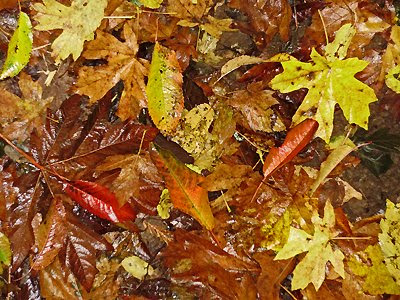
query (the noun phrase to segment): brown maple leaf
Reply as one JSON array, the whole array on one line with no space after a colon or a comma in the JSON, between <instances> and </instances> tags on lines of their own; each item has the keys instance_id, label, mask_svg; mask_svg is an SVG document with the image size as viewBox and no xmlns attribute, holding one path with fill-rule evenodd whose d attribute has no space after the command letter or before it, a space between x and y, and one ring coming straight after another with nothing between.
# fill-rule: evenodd
<instances>
[{"instance_id":1,"label":"brown maple leaf","mask_svg":"<svg viewBox=\"0 0 400 300\"><path fill-rule=\"evenodd\" d=\"M209 0L197 0L196 2L192 1L180 0L169 0L166 8L168 13L173 13L175 17L182 19L193 19L200 20L203 16L207 14L213 1Z\"/></svg>"},{"instance_id":2,"label":"brown maple leaf","mask_svg":"<svg viewBox=\"0 0 400 300\"><path fill-rule=\"evenodd\" d=\"M43 122L42 113L51 102L53 98L42 99L42 87L39 82L33 81L31 77L25 73L21 73L18 84L23 95L20 97L0 87L0 129L2 133L10 139L21 142L27 139L33 129L39 127Z\"/></svg>"},{"instance_id":3,"label":"brown maple leaf","mask_svg":"<svg viewBox=\"0 0 400 300\"><path fill-rule=\"evenodd\" d=\"M148 61L136 58L139 47L136 36L128 23L124 25L123 36L126 42L121 42L111 34L101 31L96 32L96 39L89 43L82 55L86 59L92 60L99 59L107 60L106 64L93 67L87 66L83 66L79 71L79 77L76 86L76 92L90 97L90 102L93 103L100 99L113 87L122 79L124 83L124 90L120 99L117 114L122 120L129 118L136 118L140 111L140 108L147 107L147 103L145 78L148 72Z\"/></svg>"}]
</instances>

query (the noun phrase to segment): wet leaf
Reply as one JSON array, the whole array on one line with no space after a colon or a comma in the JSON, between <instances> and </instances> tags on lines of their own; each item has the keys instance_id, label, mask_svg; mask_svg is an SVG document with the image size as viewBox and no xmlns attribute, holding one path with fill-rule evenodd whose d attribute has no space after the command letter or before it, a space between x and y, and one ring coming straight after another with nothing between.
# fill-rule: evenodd
<instances>
[{"instance_id":1,"label":"wet leaf","mask_svg":"<svg viewBox=\"0 0 400 300\"><path fill-rule=\"evenodd\" d=\"M400 286L396 282L388 270L384 262L384 256L381 249L379 245L370 245L365 249L364 254L360 253L364 259L362 260L358 260L355 258L351 258L348 263L349 266L352 272L357 275L362 277L364 280L362 287L363 291L373 295L385 294L400 294Z\"/></svg>"},{"instance_id":2,"label":"wet leaf","mask_svg":"<svg viewBox=\"0 0 400 300\"><path fill-rule=\"evenodd\" d=\"M152 158L163 177L165 178L166 186L169 191L172 203L173 203L174 207L192 216L204 226L207 230L212 230L214 226L214 219L208 199L207 191L203 188L200 185L204 179L202 176L192 171L174 157L173 154L166 150L157 147L151 150L151 154Z\"/></svg>"},{"instance_id":3,"label":"wet leaf","mask_svg":"<svg viewBox=\"0 0 400 300\"><path fill-rule=\"evenodd\" d=\"M33 7L38 13L34 18L39 24L35 26L35 29L44 31L58 29L63 31L52 43L53 55L57 63L67 58L71 53L74 60L78 59L82 52L85 41L93 40L94 36L94 31L99 27L100 23L104 16L104 10L107 4L107 0L92 1L88 0L73 0L70 6L66 6L55 0L44 0L43 4L36 3Z\"/></svg>"},{"instance_id":4,"label":"wet leaf","mask_svg":"<svg viewBox=\"0 0 400 300\"><path fill-rule=\"evenodd\" d=\"M332 249L331 241L337 234L334 229L335 223L335 217L334 210L331 204L327 200L324 210L323 220L315 213L312 219L314 226L314 232L313 237L303 230L291 227L287 243L283 247L278 253L275 258L276 260L287 259L295 256L300 253L307 252L304 258L297 265L293 273L292 290L305 288L309 283L313 284L316 290L320 288L325 278L326 263L330 262L335 270L341 277L345 276L343 263L344 255L340 249Z\"/></svg>"},{"instance_id":5,"label":"wet leaf","mask_svg":"<svg viewBox=\"0 0 400 300\"><path fill-rule=\"evenodd\" d=\"M118 201L113 193L112 193L106 188L96 183L80 180L68 182L67 181L65 190L68 195L81 206L98 217L114 222L133 221L136 215L128 202L121 207L120 208Z\"/></svg>"},{"instance_id":6,"label":"wet leaf","mask_svg":"<svg viewBox=\"0 0 400 300\"><path fill-rule=\"evenodd\" d=\"M3 269L4 266L8 267L11 263L11 258L12 254L11 252L10 243L7 237L7 236L0 232L0 274L2 274L4 270Z\"/></svg>"},{"instance_id":7,"label":"wet leaf","mask_svg":"<svg viewBox=\"0 0 400 300\"><path fill-rule=\"evenodd\" d=\"M32 28L31 22L29 17L25 12L20 12L17 28L14 32L12 37L9 43L6 61L5 61L0 74L0 81L8 77L13 77L17 75L28 63L31 55L33 39Z\"/></svg>"},{"instance_id":8,"label":"wet leaf","mask_svg":"<svg viewBox=\"0 0 400 300\"><path fill-rule=\"evenodd\" d=\"M158 205L157 206L157 211L159 216L163 219L168 219L170 216L169 210L173 207L170 197L168 189L164 189L160 197L160 201Z\"/></svg>"},{"instance_id":9,"label":"wet leaf","mask_svg":"<svg viewBox=\"0 0 400 300\"><path fill-rule=\"evenodd\" d=\"M140 280L143 280L146 275L147 275L151 276L154 272L154 270L151 265L148 264L148 263L137 256L130 256L125 258L124 258L121 263L124 269L128 272L134 277Z\"/></svg>"},{"instance_id":10,"label":"wet leaf","mask_svg":"<svg viewBox=\"0 0 400 300\"><path fill-rule=\"evenodd\" d=\"M324 162L322 163L316 179L311 187L310 193L311 197L320 185L327 177L334 168L348 155L357 148L351 140L344 138L343 142L332 151Z\"/></svg>"},{"instance_id":11,"label":"wet leaf","mask_svg":"<svg viewBox=\"0 0 400 300\"><path fill-rule=\"evenodd\" d=\"M96 39L88 43L82 55L85 59L92 60L107 60L107 64L103 64L96 66L84 66L79 69L79 77L75 89L77 93L86 95L90 97L90 102L94 103L100 99L122 79L124 83L124 89L120 99L117 114L123 120L130 118L135 118L139 115L140 109L147 106L146 86L144 81L148 71L148 65L147 61L137 59L136 55L139 47L137 41L136 35L127 23L123 28L123 34L126 42L122 42L112 35L103 31L96 31Z\"/></svg>"},{"instance_id":12,"label":"wet leaf","mask_svg":"<svg viewBox=\"0 0 400 300\"><path fill-rule=\"evenodd\" d=\"M182 86L183 80L178 61L174 52L162 46L157 43L154 48L147 86L146 90L148 98L148 106L150 115L157 128L168 133L172 133L177 126L183 110L183 99Z\"/></svg>"},{"instance_id":13,"label":"wet leaf","mask_svg":"<svg viewBox=\"0 0 400 300\"><path fill-rule=\"evenodd\" d=\"M346 24L337 32L335 40L326 47L325 56L320 55L314 48L311 53L312 63L305 63L298 61L282 62L284 72L276 76L271 82L271 87L284 93L292 92L301 88L307 88L308 92L306 96L293 118L293 122L297 124L307 118L311 117L319 123L319 127L316 135L328 142L331 136L333 128L334 109L337 102L342 109L344 114L349 123L355 123L366 130L368 127L368 118L370 114L369 107L369 103L378 101L373 89L356 79L354 75L364 69L368 64L368 62L353 58L343 59L350 41L340 39L345 38L350 39L355 29L350 24Z\"/></svg>"},{"instance_id":14,"label":"wet leaf","mask_svg":"<svg viewBox=\"0 0 400 300\"><path fill-rule=\"evenodd\" d=\"M308 143L313 137L318 127L318 123L311 119L306 119L301 123L291 129L288 133L283 144L278 148L272 148L268 154L265 160L263 169L264 177L268 177L271 174L276 170L281 167L295 157Z\"/></svg>"},{"instance_id":15,"label":"wet leaf","mask_svg":"<svg viewBox=\"0 0 400 300\"><path fill-rule=\"evenodd\" d=\"M36 270L41 270L50 265L60 250L63 246L65 238L67 234L65 224L64 224L66 216L65 210L61 198L54 198L44 221L39 227L35 233L35 237L39 252L35 258L31 267Z\"/></svg>"},{"instance_id":16,"label":"wet leaf","mask_svg":"<svg viewBox=\"0 0 400 300\"><path fill-rule=\"evenodd\" d=\"M385 261L385 264L389 272L399 287L400 287L400 270L399 266L400 260L399 256L400 250L400 233L399 229L400 221L400 205L394 203L387 199L386 203L386 207L385 218L381 220L380 225L382 232L379 236L379 241Z\"/></svg>"}]
</instances>

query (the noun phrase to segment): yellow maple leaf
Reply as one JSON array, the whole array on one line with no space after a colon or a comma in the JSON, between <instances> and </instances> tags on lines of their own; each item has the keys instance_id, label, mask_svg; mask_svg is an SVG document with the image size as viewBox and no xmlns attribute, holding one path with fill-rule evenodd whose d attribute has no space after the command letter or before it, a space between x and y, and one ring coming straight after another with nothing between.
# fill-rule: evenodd
<instances>
[{"instance_id":1,"label":"yellow maple leaf","mask_svg":"<svg viewBox=\"0 0 400 300\"><path fill-rule=\"evenodd\" d=\"M100 24L104 16L104 10L108 2L107 0L74 0L69 7L62 4L54 0L43 0L43 4L37 3L33 7L38 13L34 19L40 23L34 29L44 31L58 29L64 30L52 43L53 55L57 63L64 59L66 59L71 53L75 61L80 56L85 41L93 40L94 36L94 32Z\"/></svg>"},{"instance_id":2,"label":"yellow maple leaf","mask_svg":"<svg viewBox=\"0 0 400 300\"><path fill-rule=\"evenodd\" d=\"M135 58L139 47L135 35L128 23L124 25L123 34L126 39L124 43L120 41L110 34L100 31L97 32L96 39L88 44L86 49L83 53L83 57L87 59L103 59L107 60L107 64L99 65L94 67L84 66L79 70L79 77L76 86L76 92L90 97L90 102L93 103L100 99L114 86L122 79L124 83L124 90L120 99L117 114L120 118L124 120L130 117L136 118L141 108L147 107L146 87L144 79L148 72L148 65L145 60L139 60Z\"/></svg>"},{"instance_id":3,"label":"yellow maple leaf","mask_svg":"<svg viewBox=\"0 0 400 300\"><path fill-rule=\"evenodd\" d=\"M324 209L324 216L322 220L316 212L312 218L312 222L314 225L314 232L313 237L303 230L294 227L290 227L288 241L278 253L274 260L288 259L295 256L300 253L307 252L305 256L296 267L293 273L292 288L293 290L305 288L309 283L313 284L316 290L320 288L325 278L326 263L330 262L337 273L344 278L345 274L343 261L344 257L343 253L338 249L333 250L331 241L337 234L334 229L335 223L335 218L334 209L328 200Z\"/></svg>"},{"instance_id":4,"label":"yellow maple leaf","mask_svg":"<svg viewBox=\"0 0 400 300\"><path fill-rule=\"evenodd\" d=\"M333 128L333 122L335 105L338 104L342 108L344 115L349 122L356 124L365 129L368 129L369 105L372 102L377 101L377 97L371 88L355 78L355 74L363 70L368 64L368 62L354 58L345 59L351 39L356 31L350 23L342 26L336 34L335 40L327 45L325 49L325 56L320 55L313 47L311 54L311 58L312 62L308 63L301 62L297 60L282 62L284 72L272 79L271 84L272 88L281 92L286 93L294 91L302 88L308 88L308 93L293 117L293 123L297 124L310 117L314 119L320 124L316 135L329 142Z\"/></svg>"}]
</instances>

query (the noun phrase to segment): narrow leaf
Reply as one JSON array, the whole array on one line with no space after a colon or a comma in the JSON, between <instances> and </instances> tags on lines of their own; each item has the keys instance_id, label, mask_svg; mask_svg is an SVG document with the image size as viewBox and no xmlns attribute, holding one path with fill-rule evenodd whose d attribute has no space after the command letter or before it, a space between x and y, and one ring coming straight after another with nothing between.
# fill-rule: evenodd
<instances>
[{"instance_id":1,"label":"narrow leaf","mask_svg":"<svg viewBox=\"0 0 400 300\"><path fill-rule=\"evenodd\" d=\"M267 156L265 160L263 169L264 177L269 176L272 172L281 167L295 157L308 143L313 137L318 127L318 123L312 119L307 119L302 122L290 130L287 135L285 139L283 144L278 148L272 148Z\"/></svg>"},{"instance_id":2,"label":"narrow leaf","mask_svg":"<svg viewBox=\"0 0 400 300\"><path fill-rule=\"evenodd\" d=\"M319 186L336 166L349 154L357 148L351 140L346 139L342 145L340 145L332 151L324 162L322 163L316 179L311 187L310 195L312 196L313 194Z\"/></svg>"},{"instance_id":3,"label":"narrow leaf","mask_svg":"<svg viewBox=\"0 0 400 300\"><path fill-rule=\"evenodd\" d=\"M212 230L214 226L214 218L209 204L207 191L199 185L205 179L200 175L187 168L183 163L179 161L168 151L155 146L151 151L151 155L155 164L165 179L167 189L169 190L170 196L174 207L192 216L209 230Z\"/></svg>"},{"instance_id":4,"label":"narrow leaf","mask_svg":"<svg viewBox=\"0 0 400 300\"><path fill-rule=\"evenodd\" d=\"M8 266L10 265L11 261L11 246L7 236L0 232L0 274L4 273L3 272L3 265Z\"/></svg>"},{"instance_id":5,"label":"narrow leaf","mask_svg":"<svg viewBox=\"0 0 400 300\"><path fill-rule=\"evenodd\" d=\"M174 52L156 43L152 58L146 91L148 98L148 105L149 113L157 128L168 133L173 132L177 126L183 110L183 99L182 84L183 80L178 61Z\"/></svg>"},{"instance_id":6,"label":"narrow leaf","mask_svg":"<svg viewBox=\"0 0 400 300\"><path fill-rule=\"evenodd\" d=\"M131 206L127 203L121 207L119 207L118 201L113 193L106 188L98 184L91 182L80 180L67 182L65 190L68 195L82 207L98 217L114 222L122 222L132 220L134 219L136 215Z\"/></svg>"},{"instance_id":7,"label":"narrow leaf","mask_svg":"<svg viewBox=\"0 0 400 300\"><path fill-rule=\"evenodd\" d=\"M20 12L17 27L9 43L8 48L7 57L2 69L0 76L0 80L4 79L8 77L13 77L17 75L28 63L31 55L33 38L31 22L28 15L24 12Z\"/></svg>"},{"instance_id":8,"label":"narrow leaf","mask_svg":"<svg viewBox=\"0 0 400 300\"><path fill-rule=\"evenodd\" d=\"M39 252L34 261L31 267L36 270L40 270L46 267L51 264L53 260L63 246L66 235L66 230L64 222L66 216L65 209L60 198L55 198L52 203L46 217L46 220L39 226L37 234L35 234L39 248Z\"/></svg>"}]
</instances>

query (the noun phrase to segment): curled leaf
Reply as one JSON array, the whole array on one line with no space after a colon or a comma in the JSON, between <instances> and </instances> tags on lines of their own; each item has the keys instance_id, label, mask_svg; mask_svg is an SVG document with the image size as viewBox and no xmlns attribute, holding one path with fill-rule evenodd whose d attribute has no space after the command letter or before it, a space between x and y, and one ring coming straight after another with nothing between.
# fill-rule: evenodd
<instances>
[{"instance_id":1,"label":"curled leaf","mask_svg":"<svg viewBox=\"0 0 400 300\"><path fill-rule=\"evenodd\" d=\"M32 28L31 22L29 17L25 12L20 12L18 20L17 28L14 33L9 43L8 48L7 57L0 74L0 80L4 79L8 77L13 77L17 75L28 63L31 55L33 39Z\"/></svg>"}]
</instances>

